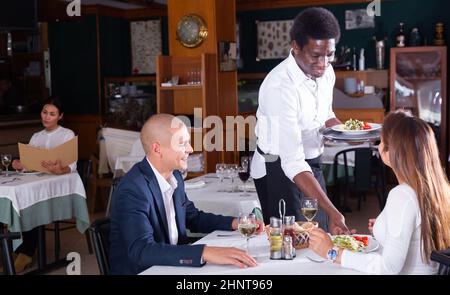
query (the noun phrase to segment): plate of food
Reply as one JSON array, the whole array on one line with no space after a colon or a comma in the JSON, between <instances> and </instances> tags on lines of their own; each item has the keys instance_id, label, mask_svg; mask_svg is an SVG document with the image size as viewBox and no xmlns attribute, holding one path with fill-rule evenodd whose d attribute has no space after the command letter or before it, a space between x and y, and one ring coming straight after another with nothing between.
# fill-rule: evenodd
<instances>
[{"instance_id":1,"label":"plate of food","mask_svg":"<svg viewBox=\"0 0 450 295\"><path fill-rule=\"evenodd\" d=\"M374 123L370 123L363 121L355 119L349 119L343 124L339 124L332 127L331 128L332 130L346 134L356 135L360 134L364 134L370 132L380 129L381 129L382 125L380 124Z\"/></svg>"},{"instance_id":2,"label":"plate of food","mask_svg":"<svg viewBox=\"0 0 450 295\"><path fill-rule=\"evenodd\" d=\"M371 236L367 235L337 235L331 237L334 245L342 248L350 250L356 252L360 252L367 253L375 251L379 248L379 242Z\"/></svg>"}]
</instances>

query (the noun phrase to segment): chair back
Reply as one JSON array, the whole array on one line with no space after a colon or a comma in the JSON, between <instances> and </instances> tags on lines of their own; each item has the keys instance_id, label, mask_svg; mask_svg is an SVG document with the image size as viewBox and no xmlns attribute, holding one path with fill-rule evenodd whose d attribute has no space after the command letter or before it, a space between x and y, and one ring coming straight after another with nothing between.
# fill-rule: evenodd
<instances>
[{"instance_id":1,"label":"chair back","mask_svg":"<svg viewBox=\"0 0 450 295\"><path fill-rule=\"evenodd\" d=\"M110 218L104 218L95 221L91 225L89 229L94 247L94 251L96 256L99 268L100 274L104 275L108 274L110 269L109 260L109 244L110 222Z\"/></svg>"},{"instance_id":2,"label":"chair back","mask_svg":"<svg viewBox=\"0 0 450 295\"><path fill-rule=\"evenodd\" d=\"M18 239L21 238L20 233L16 233L4 232L3 234L3 230L4 229L0 228L0 240L2 251L2 255L4 267L4 271L6 275L16 275L15 270L11 252L10 241L14 239Z\"/></svg>"},{"instance_id":3,"label":"chair back","mask_svg":"<svg viewBox=\"0 0 450 295\"><path fill-rule=\"evenodd\" d=\"M431 253L430 260L433 261L437 262L439 264L438 273L440 275L450 275L450 248L444 250L438 251L434 251Z\"/></svg>"}]
</instances>

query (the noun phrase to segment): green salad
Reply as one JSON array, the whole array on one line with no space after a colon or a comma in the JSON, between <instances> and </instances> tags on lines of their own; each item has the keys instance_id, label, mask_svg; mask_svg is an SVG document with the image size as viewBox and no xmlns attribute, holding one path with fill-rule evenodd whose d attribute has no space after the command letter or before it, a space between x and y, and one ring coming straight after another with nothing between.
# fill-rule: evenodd
<instances>
[{"instance_id":1,"label":"green salad","mask_svg":"<svg viewBox=\"0 0 450 295\"><path fill-rule=\"evenodd\" d=\"M359 252L364 250L365 246L363 242L357 241L354 237L347 235L338 235L332 238L332 240L334 245L343 248Z\"/></svg>"},{"instance_id":2,"label":"green salad","mask_svg":"<svg viewBox=\"0 0 450 295\"><path fill-rule=\"evenodd\" d=\"M362 130L364 126L364 122L356 119L350 119L345 122L344 127L345 130Z\"/></svg>"}]
</instances>

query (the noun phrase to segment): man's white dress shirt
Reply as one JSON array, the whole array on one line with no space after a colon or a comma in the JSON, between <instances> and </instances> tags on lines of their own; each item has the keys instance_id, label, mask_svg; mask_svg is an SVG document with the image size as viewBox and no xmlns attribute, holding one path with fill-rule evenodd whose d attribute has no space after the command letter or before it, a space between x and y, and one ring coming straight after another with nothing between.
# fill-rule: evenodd
<instances>
[{"instance_id":1,"label":"man's white dress shirt","mask_svg":"<svg viewBox=\"0 0 450 295\"><path fill-rule=\"evenodd\" d=\"M323 154L323 143L319 129L324 126L326 121L335 117L332 108L333 89L335 81L335 76L332 66L328 67L323 76L314 80L307 77L297 64L291 52L289 56L271 71L264 80L260 88L258 102L256 133L258 147L265 153L280 156L282 169L287 177L292 180L298 173L312 170L305 159L313 159ZM266 176L265 159L259 152L255 150L251 170L251 176L257 179Z\"/></svg>"},{"instance_id":2,"label":"man's white dress shirt","mask_svg":"<svg viewBox=\"0 0 450 295\"><path fill-rule=\"evenodd\" d=\"M33 134L30 140L29 145L42 148L48 149L56 147L74 138L74 133L72 130L65 128L59 125L55 130L49 131L45 129L39 132ZM71 172L75 172L77 167L76 162L69 165Z\"/></svg>"},{"instance_id":3,"label":"man's white dress shirt","mask_svg":"<svg viewBox=\"0 0 450 295\"><path fill-rule=\"evenodd\" d=\"M178 183L173 173L168 181L159 173L151 163L148 158L146 158L153 171L154 172L160 189L162 194L168 226L169 232L169 236L171 245L177 245L178 241L178 231L176 221L176 215L174 206L173 195L174 192L177 187Z\"/></svg>"}]
</instances>

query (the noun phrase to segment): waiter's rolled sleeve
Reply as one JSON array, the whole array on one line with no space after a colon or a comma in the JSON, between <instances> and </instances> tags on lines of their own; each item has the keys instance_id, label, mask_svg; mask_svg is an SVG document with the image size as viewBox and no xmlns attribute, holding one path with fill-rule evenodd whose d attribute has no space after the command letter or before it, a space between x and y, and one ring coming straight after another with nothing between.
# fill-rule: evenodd
<instances>
[{"instance_id":1,"label":"waiter's rolled sleeve","mask_svg":"<svg viewBox=\"0 0 450 295\"><path fill-rule=\"evenodd\" d=\"M284 88L280 87L281 88L274 87L272 93L274 96L279 98L280 102L273 107L268 113L275 117L274 122L278 132L278 138L272 138L274 144L278 142L278 154L275 149L273 154L277 154L280 156L281 164L282 169L287 177L292 181L297 174L306 171L311 172L311 168L305 160L305 158L301 130L294 127L298 125L298 119L297 115L300 107L295 93Z\"/></svg>"}]
</instances>

